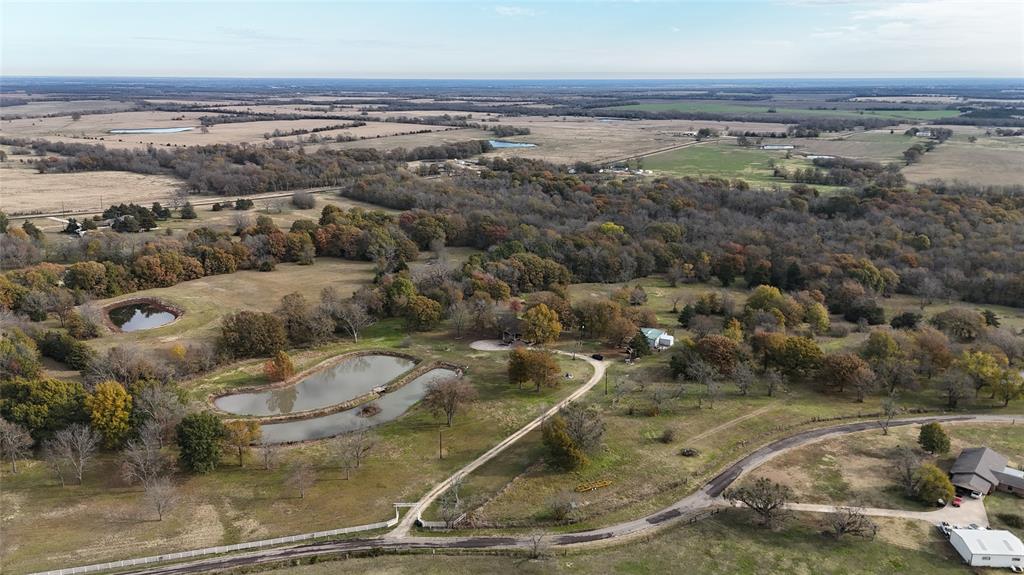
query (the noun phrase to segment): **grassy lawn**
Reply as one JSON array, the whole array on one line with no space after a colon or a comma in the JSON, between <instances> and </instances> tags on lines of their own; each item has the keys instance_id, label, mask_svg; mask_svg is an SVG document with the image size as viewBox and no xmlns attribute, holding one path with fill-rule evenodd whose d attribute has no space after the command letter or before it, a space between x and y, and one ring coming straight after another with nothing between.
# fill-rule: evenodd
<instances>
[{"instance_id":1,"label":"grassy lawn","mask_svg":"<svg viewBox=\"0 0 1024 575\"><path fill-rule=\"evenodd\" d=\"M773 176L774 166L785 166L788 170L810 167L812 163L799 157L786 158L786 151L774 151L740 147L731 141L718 141L669 151L645 157L643 161L644 168L676 176L706 177L710 176L729 179L740 178L753 185L773 187L789 187L792 183ZM832 186L814 186L821 191L832 191L839 188Z\"/></svg>"},{"instance_id":2,"label":"grassy lawn","mask_svg":"<svg viewBox=\"0 0 1024 575\"><path fill-rule=\"evenodd\" d=\"M444 460L437 458L439 419L418 405L398 419L375 429L376 444L367 460L347 482L343 471L325 457L325 441L280 448L281 467L265 472L254 460L244 470L228 455L217 472L198 476L181 474L176 478L185 499L179 509L163 521L153 521L152 513L143 506L141 489L121 484L114 456L103 456L81 486L59 487L40 463L31 464L15 476L3 471L3 553L5 572L20 573L235 542L379 521L392 515L394 502L415 500L430 487L542 412L588 378L592 370L585 362L562 358L562 368L575 376L557 389L521 390L507 384L503 353L471 351L467 340L455 342L443 333L405 335L400 322L393 320L375 325L358 346L340 343L299 354L301 366L312 365L333 354L369 347L396 348L426 360L447 360L466 366L480 399L456 419L452 428L444 428ZM215 389L259 383L261 376L246 374L247 365L230 367L201 380L182 384L196 402ZM289 466L305 461L315 464L320 479L302 500L283 485Z\"/></svg>"},{"instance_id":3,"label":"grassy lawn","mask_svg":"<svg viewBox=\"0 0 1024 575\"><path fill-rule=\"evenodd\" d=\"M1000 515L1009 514L1024 518L1024 498L1003 492L997 492L986 497L984 501L990 522L992 528L1012 530L1018 537L1024 538L1024 528L1017 526L1012 526L1005 521Z\"/></svg>"},{"instance_id":4,"label":"grassy lawn","mask_svg":"<svg viewBox=\"0 0 1024 575\"><path fill-rule=\"evenodd\" d=\"M267 572L277 575L325 575L346 571L380 575L406 573L446 575L489 573L629 574L691 573L733 575L795 574L848 575L866 573L891 574L963 574L967 572L953 556L950 546L932 529L924 529L918 524L896 520L882 524L879 537L871 541L852 538L836 541L821 534L822 527L814 516L799 515L777 531L752 526L748 514L733 509L696 524L673 529L649 540L606 548L555 555L533 560L477 555L428 555L382 556L283 568Z\"/></svg>"},{"instance_id":5,"label":"grassy lawn","mask_svg":"<svg viewBox=\"0 0 1024 575\"><path fill-rule=\"evenodd\" d=\"M750 478L763 476L788 485L795 491L795 500L802 503L850 504L870 507L925 510L929 507L905 495L894 474L892 458L898 446L917 447L918 426L893 428L888 437L875 430L824 441L785 453L751 474ZM990 446L1015 461L1024 461L1024 425L945 425L951 437L951 451L938 459L919 452L921 456L947 470L962 448L977 446ZM992 520L992 509L1018 513L1024 512L1024 499L1001 493L985 499Z\"/></svg>"},{"instance_id":6,"label":"grassy lawn","mask_svg":"<svg viewBox=\"0 0 1024 575\"><path fill-rule=\"evenodd\" d=\"M647 103L612 107L604 110L612 113L617 110L629 110L655 112L672 111L717 114L769 114L771 109L781 116L795 116L853 118L865 116L871 116L925 121L958 116L959 112L955 110L866 110L862 112L858 110L838 110L780 107L762 103L741 104L722 101L679 101L677 102Z\"/></svg>"}]
</instances>

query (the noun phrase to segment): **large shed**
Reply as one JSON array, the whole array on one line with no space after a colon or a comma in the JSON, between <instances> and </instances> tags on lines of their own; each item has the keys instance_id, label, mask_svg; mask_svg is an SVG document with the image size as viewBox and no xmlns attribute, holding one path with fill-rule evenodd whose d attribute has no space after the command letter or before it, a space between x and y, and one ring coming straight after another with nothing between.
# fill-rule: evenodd
<instances>
[{"instance_id":1,"label":"large shed","mask_svg":"<svg viewBox=\"0 0 1024 575\"><path fill-rule=\"evenodd\" d=\"M1009 531L1001 530L977 529L952 529L950 533L950 542L969 566L1001 567L1024 566L1024 545L1019 538Z\"/></svg>"}]
</instances>

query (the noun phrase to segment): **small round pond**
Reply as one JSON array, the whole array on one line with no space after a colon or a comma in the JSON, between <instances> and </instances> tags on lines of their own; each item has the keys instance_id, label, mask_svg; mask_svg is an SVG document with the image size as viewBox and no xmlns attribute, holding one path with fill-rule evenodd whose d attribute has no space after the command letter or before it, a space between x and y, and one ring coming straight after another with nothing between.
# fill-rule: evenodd
<instances>
[{"instance_id":1,"label":"small round pond","mask_svg":"<svg viewBox=\"0 0 1024 575\"><path fill-rule=\"evenodd\" d=\"M364 355L348 358L303 379L294 385L257 392L238 393L221 397L214 402L219 409L234 414L264 416L319 409L344 402L370 392L376 387L382 386L413 368L415 362L405 358L388 355L378 354L374 355Z\"/></svg>"},{"instance_id":2,"label":"small round pond","mask_svg":"<svg viewBox=\"0 0 1024 575\"><path fill-rule=\"evenodd\" d=\"M174 321L179 316L166 307L152 302L136 302L113 308L108 311L109 320L123 332L131 332L159 327Z\"/></svg>"},{"instance_id":3,"label":"small round pond","mask_svg":"<svg viewBox=\"0 0 1024 575\"><path fill-rule=\"evenodd\" d=\"M356 408L319 417L285 422L262 425L262 441L269 444L294 442L319 439L372 427L394 420L402 415L425 396L427 386L432 382L455 375L455 371L445 368L437 368L423 374L393 392L387 393L374 402L381 410L374 415L366 417L360 414L360 408Z\"/></svg>"}]
</instances>

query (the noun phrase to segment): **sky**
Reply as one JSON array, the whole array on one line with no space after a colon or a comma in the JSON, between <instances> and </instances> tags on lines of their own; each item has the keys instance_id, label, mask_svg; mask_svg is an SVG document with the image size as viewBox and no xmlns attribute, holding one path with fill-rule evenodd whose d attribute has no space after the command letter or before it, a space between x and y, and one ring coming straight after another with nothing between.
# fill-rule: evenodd
<instances>
[{"instance_id":1,"label":"sky","mask_svg":"<svg viewBox=\"0 0 1024 575\"><path fill-rule=\"evenodd\" d=\"M624 78L691 78L1024 77L1024 1L976 0L790 0L503 2L391 2L95 1L64 2L0 0L0 75L395 78Z\"/></svg>"}]
</instances>

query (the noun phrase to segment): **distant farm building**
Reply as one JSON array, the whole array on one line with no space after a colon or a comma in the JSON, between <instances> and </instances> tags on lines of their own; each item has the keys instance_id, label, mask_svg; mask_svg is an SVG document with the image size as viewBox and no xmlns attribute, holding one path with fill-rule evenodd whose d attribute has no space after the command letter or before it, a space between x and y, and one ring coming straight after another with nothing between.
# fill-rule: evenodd
<instances>
[{"instance_id":1,"label":"distant farm building","mask_svg":"<svg viewBox=\"0 0 1024 575\"><path fill-rule=\"evenodd\" d=\"M1002 567L1024 566L1024 543L1011 532L1003 530L975 529L955 529L950 530L950 542L969 566Z\"/></svg>"},{"instance_id":2,"label":"distant farm building","mask_svg":"<svg viewBox=\"0 0 1024 575\"><path fill-rule=\"evenodd\" d=\"M1003 491L1024 497L1024 471L1008 466L1008 459L1001 454L987 447L964 448L950 470L950 477L954 486L961 489L986 495L995 490Z\"/></svg>"},{"instance_id":3,"label":"distant farm building","mask_svg":"<svg viewBox=\"0 0 1024 575\"><path fill-rule=\"evenodd\" d=\"M650 347L655 350L666 349L674 345L674 337L661 330L654 328L641 328L641 331L647 340Z\"/></svg>"},{"instance_id":4,"label":"distant farm building","mask_svg":"<svg viewBox=\"0 0 1024 575\"><path fill-rule=\"evenodd\" d=\"M790 150L795 148L795 145L783 144L764 144L760 146L760 149L765 150Z\"/></svg>"},{"instance_id":5,"label":"distant farm building","mask_svg":"<svg viewBox=\"0 0 1024 575\"><path fill-rule=\"evenodd\" d=\"M933 135L931 131L929 130L917 130L915 135L918 137L922 137L929 138Z\"/></svg>"}]
</instances>

